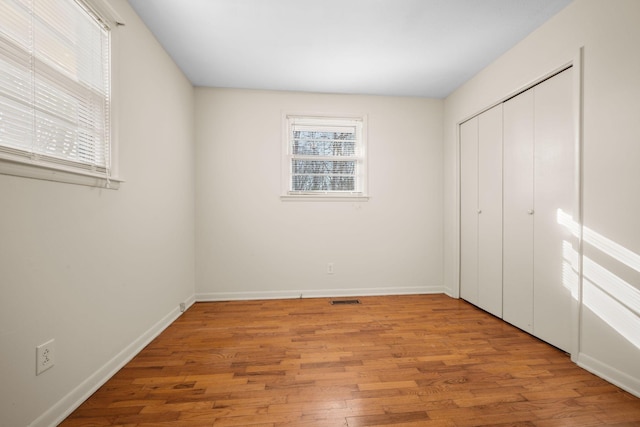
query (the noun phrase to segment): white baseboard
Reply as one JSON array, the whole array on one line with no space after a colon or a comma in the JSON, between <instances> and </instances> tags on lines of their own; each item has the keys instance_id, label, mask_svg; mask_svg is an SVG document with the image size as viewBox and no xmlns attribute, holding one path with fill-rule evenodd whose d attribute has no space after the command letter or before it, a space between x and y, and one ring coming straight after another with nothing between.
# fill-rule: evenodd
<instances>
[{"instance_id":1,"label":"white baseboard","mask_svg":"<svg viewBox=\"0 0 640 427\"><path fill-rule=\"evenodd\" d=\"M154 339L182 314L178 305L154 325L74 389L30 424L29 427L54 427L60 423L132 359L147 345ZM187 308L194 304L196 299L194 294L184 301Z\"/></svg>"},{"instance_id":2,"label":"white baseboard","mask_svg":"<svg viewBox=\"0 0 640 427\"><path fill-rule=\"evenodd\" d=\"M583 353L579 353L577 361L577 365L581 367L630 393L640 398L640 379L632 377L620 371L613 367L602 362Z\"/></svg>"},{"instance_id":3,"label":"white baseboard","mask_svg":"<svg viewBox=\"0 0 640 427\"><path fill-rule=\"evenodd\" d=\"M460 299L460 296L458 291L455 291L455 293L452 289L448 288L444 288L443 291L444 294L452 298L456 299Z\"/></svg>"},{"instance_id":4,"label":"white baseboard","mask_svg":"<svg viewBox=\"0 0 640 427\"><path fill-rule=\"evenodd\" d=\"M196 297L194 293L193 295L192 295L184 301L187 309L193 305L196 301Z\"/></svg>"},{"instance_id":5,"label":"white baseboard","mask_svg":"<svg viewBox=\"0 0 640 427\"><path fill-rule=\"evenodd\" d=\"M424 287L404 287L370 288L334 289L310 290L293 290L269 291L218 292L208 293L196 293L195 298L197 302L218 301L247 300L276 299L314 298L325 297L345 297L368 296L395 295L430 294L443 293L443 286L426 286Z\"/></svg>"}]
</instances>

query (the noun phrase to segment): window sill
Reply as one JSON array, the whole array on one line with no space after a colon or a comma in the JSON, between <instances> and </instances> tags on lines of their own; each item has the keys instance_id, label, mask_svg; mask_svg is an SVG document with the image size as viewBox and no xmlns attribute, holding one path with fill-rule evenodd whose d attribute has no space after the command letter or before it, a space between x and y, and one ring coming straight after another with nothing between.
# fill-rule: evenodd
<instances>
[{"instance_id":1,"label":"window sill","mask_svg":"<svg viewBox=\"0 0 640 427\"><path fill-rule=\"evenodd\" d=\"M33 164L18 162L0 158L0 174L43 180L94 187L105 188L115 190L119 189L120 183L124 181L111 176L107 181L105 176L97 174L85 173Z\"/></svg>"},{"instance_id":2,"label":"window sill","mask_svg":"<svg viewBox=\"0 0 640 427\"><path fill-rule=\"evenodd\" d=\"M291 194L281 195L280 197L282 201L320 201L324 202L329 201L359 202L368 201L370 197L366 195L361 195L347 194L343 195L327 193L320 194Z\"/></svg>"}]
</instances>

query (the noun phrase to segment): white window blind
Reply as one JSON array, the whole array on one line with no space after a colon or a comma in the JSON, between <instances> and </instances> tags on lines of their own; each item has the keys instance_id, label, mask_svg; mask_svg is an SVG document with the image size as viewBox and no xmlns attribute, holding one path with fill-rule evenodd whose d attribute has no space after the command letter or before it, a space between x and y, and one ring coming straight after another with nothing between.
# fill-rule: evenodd
<instances>
[{"instance_id":1,"label":"white window blind","mask_svg":"<svg viewBox=\"0 0 640 427\"><path fill-rule=\"evenodd\" d=\"M110 38L109 28L80 3L73 0L1 0L0 5L0 157L7 160L108 178L111 164L110 131Z\"/></svg>"},{"instance_id":2,"label":"white window blind","mask_svg":"<svg viewBox=\"0 0 640 427\"><path fill-rule=\"evenodd\" d=\"M288 123L288 194L297 194L320 195L324 194L341 195L364 195L365 171L363 133L363 121L359 119L300 117L288 116Z\"/></svg>"}]
</instances>

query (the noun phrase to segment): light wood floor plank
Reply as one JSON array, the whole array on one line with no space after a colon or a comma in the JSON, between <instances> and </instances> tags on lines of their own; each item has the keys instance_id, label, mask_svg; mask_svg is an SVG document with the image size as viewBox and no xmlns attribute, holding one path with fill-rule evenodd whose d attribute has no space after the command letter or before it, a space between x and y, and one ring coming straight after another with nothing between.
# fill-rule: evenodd
<instances>
[{"instance_id":1,"label":"light wood floor plank","mask_svg":"<svg viewBox=\"0 0 640 427\"><path fill-rule=\"evenodd\" d=\"M464 302L441 295L416 295L408 296L362 297L359 305L331 305L327 298L309 299L196 303L63 422L62 427L88 426L173 427L252 426L256 427L417 426L433 427L494 426L640 426L640 400L573 364L565 353Z\"/></svg>"}]
</instances>

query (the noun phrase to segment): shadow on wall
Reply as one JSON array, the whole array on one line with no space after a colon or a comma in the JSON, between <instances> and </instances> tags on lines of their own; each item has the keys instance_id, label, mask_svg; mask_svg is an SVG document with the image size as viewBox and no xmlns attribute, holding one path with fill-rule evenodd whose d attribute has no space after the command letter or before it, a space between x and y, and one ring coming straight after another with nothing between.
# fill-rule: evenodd
<instances>
[{"instance_id":1,"label":"shadow on wall","mask_svg":"<svg viewBox=\"0 0 640 427\"><path fill-rule=\"evenodd\" d=\"M589 258L584 255L583 260L583 287L582 296L583 304L633 345L640 349L640 290ZM583 227L583 242L600 251L608 256L640 273L640 256L626 248L587 227ZM578 277L578 254L569 242L563 241L563 284L571 293L574 299L578 299L579 282ZM557 215L558 223L567 228L574 236L578 237L580 230L579 224L573 221L572 217L559 209Z\"/></svg>"}]
</instances>

